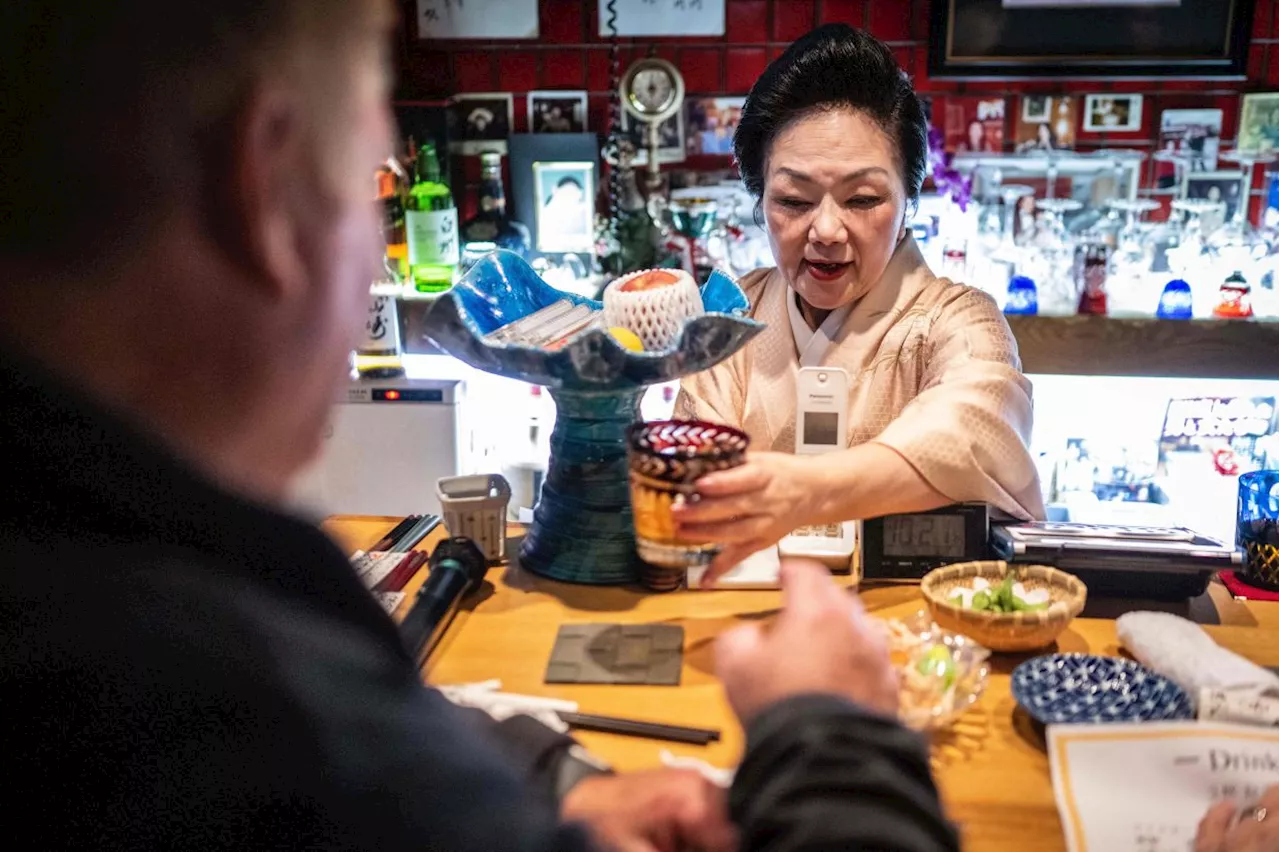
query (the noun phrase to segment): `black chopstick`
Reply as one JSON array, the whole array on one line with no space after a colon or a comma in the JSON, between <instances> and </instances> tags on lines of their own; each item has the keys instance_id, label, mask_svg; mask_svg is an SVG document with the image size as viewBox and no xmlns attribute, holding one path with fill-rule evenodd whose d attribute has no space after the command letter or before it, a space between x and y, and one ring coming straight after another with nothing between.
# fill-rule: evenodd
<instances>
[{"instance_id":1,"label":"black chopstick","mask_svg":"<svg viewBox=\"0 0 1280 852\"><path fill-rule=\"evenodd\" d=\"M720 740L720 732L716 730L640 721L597 715L557 711L558 717L569 726L580 729L702 745Z\"/></svg>"},{"instance_id":2,"label":"black chopstick","mask_svg":"<svg viewBox=\"0 0 1280 852\"><path fill-rule=\"evenodd\" d=\"M398 541L390 548L391 552L406 552L412 549L426 537L442 521L438 515L427 514Z\"/></svg>"},{"instance_id":3,"label":"black chopstick","mask_svg":"<svg viewBox=\"0 0 1280 852\"><path fill-rule=\"evenodd\" d=\"M376 543L373 547L369 548L370 552L386 551L391 547L415 524L421 519L421 515L409 515L404 518Z\"/></svg>"}]
</instances>

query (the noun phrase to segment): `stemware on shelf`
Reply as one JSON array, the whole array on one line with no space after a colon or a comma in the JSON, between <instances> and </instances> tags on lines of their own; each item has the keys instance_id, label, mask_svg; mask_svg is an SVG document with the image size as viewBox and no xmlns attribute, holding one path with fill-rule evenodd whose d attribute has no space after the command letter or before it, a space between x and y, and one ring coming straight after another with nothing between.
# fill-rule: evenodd
<instances>
[{"instance_id":1,"label":"stemware on shelf","mask_svg":"<svg viewBox=\"0 0 1280 852\"><path fill-rule=\"evenodd\" d=\"M1049 315L1076 314L1079 300L1079 291L1073 271L1075 245L1064 218L1065 214L1080 210L1083 205L1075 199L1063 198L1046 198L1037 200L1036 207L1041 213L1040 221L1035 240L1036 251L1034 258L1029 258L1029 276L1038 283L1039 313Z\"/></svg>"},{"instance_id":2,"label":"stemware on shelf","mask_svg":"<svg viewBox=\"0 0 1280 852\"><path fill-rule=\"evenodd\" d=\"M1185 280L1191 285L1195 317L1210 317L1218 301L1218 293L1221 280L1228 273L1222 273L1215 281L1214 271L1216 267L1212 264L1208 253L1205 229L1206 215L1220 213L1225 210L1225 202L1203 199L1193 199L1183 198L1172 201L1172 209L1183 215L1182 223L1175 237L1176 245L1172 245L1167 252L1170 272L1176 277Z\"/></svg>"}]
</instances>

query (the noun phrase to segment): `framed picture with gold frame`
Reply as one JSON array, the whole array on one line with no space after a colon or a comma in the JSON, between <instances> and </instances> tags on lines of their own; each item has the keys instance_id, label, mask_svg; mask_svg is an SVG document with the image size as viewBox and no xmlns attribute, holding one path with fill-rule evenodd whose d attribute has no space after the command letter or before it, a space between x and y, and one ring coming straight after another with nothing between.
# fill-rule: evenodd
<instances>
[{"instance_id":1,"label":"framed picture with gold frame","mask_svg":"<svg viewBox=\"0 0 1280 852\"><path fill-rule=\"evenodd\" d=\"M1150 78L1172 75L1195 78L1244 78L1248 43L1256 3L1251 0L934 0L930 5L929 76L954 79L1063 77Z\"/></svg>"},{"instance_id":2,"label":"framed picture with gold frame","mask_svg":"<svg viewBox=\"0 0 1280 852\"><path fill-rule=\"evenodd\" d=\"M1237 150L1254 154L1275 154L1280 146L1280 93L1268 92L1243 95L1241 103L1240 119L1238 126Z\"/></svg>"}]
</instances>

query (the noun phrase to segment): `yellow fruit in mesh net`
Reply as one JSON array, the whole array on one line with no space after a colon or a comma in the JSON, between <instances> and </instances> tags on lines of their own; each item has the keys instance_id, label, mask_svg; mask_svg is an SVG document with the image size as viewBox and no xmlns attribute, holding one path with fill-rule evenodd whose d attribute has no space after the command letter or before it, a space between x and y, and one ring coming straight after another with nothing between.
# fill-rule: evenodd
<instances>
[{"instance_id":1,"label":"yellow fruit in mesh net","mask_svg":"<svg viewBox=\"0 0 1280 852\"><path fill-rule=\"evenodd\" d=\"M644 345L640 338L633 332L626 328L614 326L608 329L610 333L613 337L623 348L633 352L644 352Z\"/></svg>"}]
</instances>

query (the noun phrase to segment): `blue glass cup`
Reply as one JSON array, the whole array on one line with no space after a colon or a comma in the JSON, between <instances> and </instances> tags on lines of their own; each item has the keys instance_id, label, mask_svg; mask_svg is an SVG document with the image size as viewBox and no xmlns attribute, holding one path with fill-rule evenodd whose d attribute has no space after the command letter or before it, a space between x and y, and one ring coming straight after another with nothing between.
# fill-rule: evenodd
<instances>
[{"instance_id":1,"label":"blue glass cup","mask_svg":"<svg viewBox=\"0 0 1280 852\"><path fill-rule=\"evenodd\" d=\"M1259 470L1239 476L1236 545L1244 549L1244 561L1241 579L1252 586L1276 591L1280 578L1277 541L1278 522L1277 517L1280 506L1280 470Z\"/></svg>"},{"instance_id":2,"label":"blue glass cup","mask_svg":"<svg viewBox=\"0 0 1280 852\"><path fill-rule=\"evenodd\" d=\"M1158 305L1156 314L1158 318L1176 320L1188 320L1193 318L1191 289L1187 282L1181 279L1173 279L1167 283L1162 292Z\"/></svg>"},{"instance_id":3,"label":"blue glass cup","mask_svg":"<svg viewBox=\"0 0 1280 852\"><path fill-rule=\"evenodd\" d=\"M1033 280L1026 276L1016 275L1010 279L1007 292L1007 298L1004 313L1015 315L1036 315L1038 311L1038 297L1036 285Z\"/></svg>"}]
</instances>

